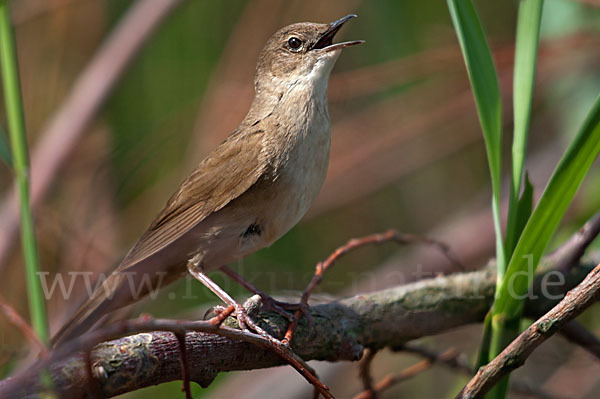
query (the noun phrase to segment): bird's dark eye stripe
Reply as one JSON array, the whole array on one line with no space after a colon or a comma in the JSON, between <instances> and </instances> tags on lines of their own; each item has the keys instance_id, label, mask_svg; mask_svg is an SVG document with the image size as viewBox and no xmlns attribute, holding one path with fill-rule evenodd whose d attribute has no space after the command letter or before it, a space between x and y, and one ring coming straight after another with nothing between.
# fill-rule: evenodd
<instances>
[{"instance_id":1,"label":"bird's dark eye stripe","mask_svg":"<svg viewBox=\"0 0 600 399\"><path fill-rule=\"evenodd\" d=\"M287 43L290 49L295 50L299 49L302 45L302 41L299 38L295 37L290 37Z\"/></svg>"}]
</instances>

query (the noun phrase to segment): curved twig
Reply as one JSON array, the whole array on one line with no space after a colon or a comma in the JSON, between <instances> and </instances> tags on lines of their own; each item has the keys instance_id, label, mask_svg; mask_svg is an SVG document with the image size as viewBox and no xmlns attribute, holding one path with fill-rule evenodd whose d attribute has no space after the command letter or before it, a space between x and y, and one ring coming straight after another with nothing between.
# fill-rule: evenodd
<instances>
[{"instance_id":1,"label":"curved twig","mask_svg":"<svg viewBox=\"0 0 600 399\"><path fill-rule=\"evenodd\" d=\"M600 233L600 211L596 215L589 220L550 256L551 260L555 260L557 262L554 267L560 271L567 272L570 268L577 264L587 249Z\"/></svg>"},{"instance_id":2,"label":"curved twig","mask_svg":"<svg viewBox=\"0 0 600 399\"><path fill-rule=\"evenodd\" d=\"M429 369L437 362L451 362L456 360L460 353L455 348L451 348L440 354L436 355L435 359L426 358L404 369L400 372L396 374L389 374L376 384L371 391L364 391L355 396L354 399L374 399L376 393L380 393L390 388L400 382L412 378Z\"/></svg>"},{"instance_id":3,"label":"curved twig","mask_svg":"<svg viewBox=\"0 0 600 399\"><path fill-rule=\"evenodd\" d=\"M4 314L11 324L18 328L31 344L43 357L47 356L48 349L33 329L13 307L7 304L0 298L0 312Z\"/></svg>"},{"instance_id":4,"label":"curved twig","mask_svg":"<svg viewBox=\"0 0 600 399\"><path fill-rule=\"evenodd\" d=\"M440 352L418 345L408 344L399 348L400 351L417 355L425 359L425 360L403 370L398 374L389 376L380 381L377 385L380 390L386 389L392 386L392 384L403 381L424 371L435 364L439 364L447 367L461 374L469 377L473 375L473 371L468 361L466 356L450 349L444 352ZM533 398L544 399L565 399L567 398L557 396L545 391L536 386L533 386L522 380L514 380L510 388L511 392L523 394ZM369 398L369 392L365 390L354 397L357 399L365 399Z\"/></svg>"},{"instance_id":5,"label":"curved twig","mask_svg":"<svg viewBox=\"0 0 600 399\"><path fill-rule=\"evenodd\" d=\"M464 267L448 245L440 241L424 236L399 232L393 228L383 233L379 233L359 238L355 238L351 239L345 244L336 249L326 260L318 263L313 277L302 294L300 302L300 308L295 312L294 319L289 325L283 340L285 342L291 342L295 330L299 319L306 310L309 298L316 287L322 280L324 273L340 258L350 252L368 245L376 245L388 242L394 242L400 245L413 244L422 244L433 247L439 251L459 270L464 271Z\"/></svg>"}]
</instances>

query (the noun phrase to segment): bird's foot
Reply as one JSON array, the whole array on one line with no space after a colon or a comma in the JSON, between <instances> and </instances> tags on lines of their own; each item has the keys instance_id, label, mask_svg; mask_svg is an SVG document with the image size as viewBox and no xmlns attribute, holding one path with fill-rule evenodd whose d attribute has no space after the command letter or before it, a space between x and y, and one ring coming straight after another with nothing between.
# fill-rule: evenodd
<instances>
[{"instance_id":1,"label":"bird's foot","mask_svg":"<svg viewBox=\"0 0 600 399\"><path fill-rule=\"evenodd\" d=\"M228 317L233 315L237 320L240 329L247 332L253 332L258 334L272 343L280 347L287 347L288 345L270 334L254 322L254 321L248 314L248 312L245 307L238 303L227 306L220 306L218 305L210 309L209 312L213 312L215 316L208 320L216 326L220 327L227 318Z\"/></svg>"}]
</instances>

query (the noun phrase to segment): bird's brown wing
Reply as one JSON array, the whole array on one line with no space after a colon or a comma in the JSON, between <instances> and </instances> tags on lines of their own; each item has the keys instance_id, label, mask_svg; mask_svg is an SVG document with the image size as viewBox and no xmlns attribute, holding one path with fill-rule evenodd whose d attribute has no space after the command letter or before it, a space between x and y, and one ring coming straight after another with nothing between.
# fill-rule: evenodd
<instances>
[{"instance_id":1,"label":"bird's brown wing","mask_svg":"<svg viewBox=\"0 0 600 399\"><path fill-rule=\"evenodd\" d=\"M124 259L119 268L121 271L156 253L175 241L211 214L221 209L248 190L265 172L267 165L261 157L262 143L262 135L258 133L243 136L236 132L213 151L183 183L167 203L162 211Z\"/></svg>"}]
</instances>

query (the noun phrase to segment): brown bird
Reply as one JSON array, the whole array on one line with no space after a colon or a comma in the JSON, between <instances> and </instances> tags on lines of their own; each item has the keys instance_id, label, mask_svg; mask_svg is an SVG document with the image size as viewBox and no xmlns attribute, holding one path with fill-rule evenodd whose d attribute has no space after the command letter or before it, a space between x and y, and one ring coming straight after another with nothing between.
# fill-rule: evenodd
<instances>
[{"instance_id":1,"label":"brown bird","mask_svg":"<svg viewBox=\"0 0 600 399\"><path fill-rule=\"evenodd\" d=\"M205 272L217 269L270 245L293 227L304 215L318 194L326 175L330 145L330 124L328 112L327 87L330 73L342 49L363 42L355 41L333 44L333 38L345 22L357 15L348 15L330 24L298 23L280 29L267 42L259 57L254 81L255 95L250 110L237 129L204 160L180 186L157 217L94 296L84 303L52 340L56 343L66 341L88 330L106 314L138 300L149 293L148 281L151 287L170 283L189 271L229 305L234 305L241 324L254 325L244 314L243 308L206 276Z\"/></svg>"}]
</instances>

